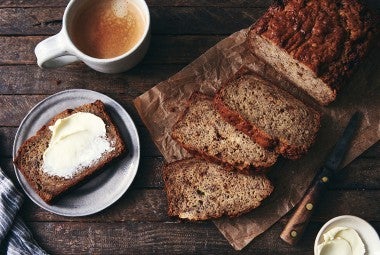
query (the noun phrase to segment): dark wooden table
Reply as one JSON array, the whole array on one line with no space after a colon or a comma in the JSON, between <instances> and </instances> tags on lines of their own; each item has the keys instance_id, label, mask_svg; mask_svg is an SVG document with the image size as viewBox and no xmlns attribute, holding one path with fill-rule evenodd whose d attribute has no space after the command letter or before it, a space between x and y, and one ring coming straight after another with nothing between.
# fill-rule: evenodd
<instances>
[{"instance_id":1,"label":"dark wooden table","mask_svg":"<svg viewBox=\"0 0 380 255\"><path fill-rule=\"evenodd\" d=\"M152 21L152 40L150 49L144 61L132 70L126 73L111 75L102 74L91 70L81 63L53 70L42 70L37 66L33 50L38 42L60 30L63 11L68 1L64 0L0 0L0 166L17 183L12 164L11 152L15 133L22 119L33 106L47 96L66 89L83 88L98 91L115 99L130 113L137 124L142 144L141 152L142 156L138 174L132 186L120 200L105 210L93 216L72 218L58 216L41 209L26 199L21 213L40 245L51 254L146 254L151 253L164 254L219 254L236 253L211 221L196 223L182 222L169 218L166 213L167 207L160 173L164 160L153 144L132 103L133 99L163 80L174 74L220 40L233 32L248 26L257 19L269 5L269 1L263 0L246 1L192 0L148 0ZM349 214L356 215L368 221L379 231L380 227L380 143L378 142L349 165L330 188L318 208L299 245L292 248L279 239L279 235L287 220L286 216L247 246L240 254L312 254L314 239L318 230L327 220L338 215Z\"/></svg>"}]
</instances>

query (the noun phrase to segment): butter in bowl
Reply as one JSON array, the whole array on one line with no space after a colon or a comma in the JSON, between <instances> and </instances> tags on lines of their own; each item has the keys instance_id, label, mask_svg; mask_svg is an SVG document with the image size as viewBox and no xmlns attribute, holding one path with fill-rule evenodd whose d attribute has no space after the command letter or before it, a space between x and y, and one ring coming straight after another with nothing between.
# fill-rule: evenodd
<instances>
[{"instance_id":1,"label":"butter in bowl","mask_svg":"<svg viewBox=\"0 0 380 255\"><path fill-rule=\"evenodd\" d=\"M374 228L367 222L359 217L348 215L342 215L334 218L328 221L319 231L315 240L314 249L314 254L317 255L380 255L380 240L378 235Z\"/></svg>"}]
</instances>

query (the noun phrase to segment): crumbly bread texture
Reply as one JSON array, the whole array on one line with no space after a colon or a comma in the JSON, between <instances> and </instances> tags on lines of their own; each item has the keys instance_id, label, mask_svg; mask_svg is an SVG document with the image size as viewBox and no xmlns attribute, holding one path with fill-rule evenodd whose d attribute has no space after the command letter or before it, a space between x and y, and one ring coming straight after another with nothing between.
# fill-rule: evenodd
<instances>
[{"instance_id":1,"label":"crumbly bread texture","mask_svg":"<svg viewBox=\"0 0 380 255\"><path fill-rule=\"evenodd\" d=\"M274 149L279 153L288 158L292 159L296 159L305 153L314 141L318 130L320 126L320 114L312 108L306 105L288 93L254 74L246 73L235 78L229 81L219 90L214 99L215 107L224 119L249 136L256 142L265 148L270 149Z\"/></svg>"},{"instance_id":2,"label":"crumbly bread texture","mask_svg":"<svg viewBox=\"0 0 380 255\"><path fill-rule=\"evenodd\" d=\"M271 194L273 187L270 181L263 174L247 175L231 171L227 171L220 165L195 158L191 158L174 162L165 166L163 170L163 176L168 203L168 215L190 220L204 220L212 218L217 218L223 215L227 215L231 217L235 217L251 210L259 206L263 200Z\"/></svg>"},{"instance_id":3,"label":"crumbly bread texture","mask_svg":"<svg viewBox=\"0 0 380 255\"><path fill-rule=\"evenodd\" d=\"M359 1L353 0L285 0L276 2L251 28L248 37L249 48L256 55L271 65L295 84L317 100L321 105L326 105L335 100L337 92L349 78L356 67L367 53L373 41L376 28L375 20L369 11Z\"/></svg>"},{"instance_id":4,"label":"crumbly bread texture","mask_svg":"<svg viewBox=\"0 0 380 255\"><path fill-rule=\"evenodd\" d=\"M225 121L214 108L212 98L199 93L194 93L189 100L189 105L179 120L174 126L172 132L172 137L182 145L186 149L194 155L203 157L207 159L228 165L231 169L235 168L246 173L248 169L254 169L267 168L273 165L277 159L278 154L266 150L256 143L245 134L239 131L232 125Z\"/></svg>"},{"instance_id":5,"label":"crumbly bread texture","mask_svg":"<svg viewBox=\"0 0 380 255\"><path fill-rule=\"evenodd\" d=\"M29 184L42 199L47 203L52 203L55 198L64 192L83 181L102 168L106 164L127 150L117 128L107 113L103 102L98 100L93 103L83 105L74 109L68 109L58 114L39 130L36 134L25 141L18 150L14 163L27 180ZM52 125L59 119L67 117L78 112L88 112L96 115L104 121L106 126L106 136L110 143L113 150L104 153L99 160L92 165L68 179L61 177L49 175L44 172L42 168L43 162L43 155L46 149L48 148L52 133L48 127Z\"/></svg>"}]
</instances>

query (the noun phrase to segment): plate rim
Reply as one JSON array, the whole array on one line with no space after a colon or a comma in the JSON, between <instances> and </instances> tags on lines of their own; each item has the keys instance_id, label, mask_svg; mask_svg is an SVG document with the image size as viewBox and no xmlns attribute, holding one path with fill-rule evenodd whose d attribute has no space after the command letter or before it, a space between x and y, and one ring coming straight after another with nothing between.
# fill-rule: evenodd
<instances>
[{"instance_id":1,"label":"plate rim","mask_svg":"<svg viewBox=\"0 0 380 255\"><path fill-rule=\"evenodd\" d=\"M48 96L40 101L29 110L20 123L14 138L12 149L12 162L17 179L23 191L33 202L35 204L43 209L55 214L68 217L78 217L91 215L104 210L119 200L131 186L136 176L140 164L141 154L141 148L139 134L135 123L130 115L123 106L122 106L114 99L102 93L93 90L85 89L70 89L66 90L63 90ZM55 208L54 204L50 205L43 201L42 203L32 196L28 190L26 190L25 183L21 179L21 173L14 163L14 160L17 154L16 142L19 138L22 128L31 116L31 114L48 101L60 95L78 93L78 92L98 95L103 98L105 98L120 108L122 114L117 114L120 116L126 117L132 125L130 126L126 125L129 134L133 133L135 141L133 143L134 150L135 152L132 161L136 163L131 167L133 172L124 189L107 202L95 209L81 212L81 213L71 210L67 212L63 212L58 209L53 209ZM26 180L26 184L38 197L38 195Z\"/></svg>"}]
</instances>

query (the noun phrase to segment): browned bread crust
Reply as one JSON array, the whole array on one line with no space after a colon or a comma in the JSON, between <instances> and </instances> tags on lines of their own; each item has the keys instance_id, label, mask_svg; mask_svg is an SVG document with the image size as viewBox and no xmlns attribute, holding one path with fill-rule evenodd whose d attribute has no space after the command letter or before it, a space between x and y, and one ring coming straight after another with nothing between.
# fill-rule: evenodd
<instances>
[{"instance_id":1,"label":"browned bread crust","mask_svg":"<svg viewBox=\"0 0 380 255\"><path fill-rule=\"evenodd\" d=\"M255 74L242 70L233 78L227 81L217 93L214 98L215 107L224 119L249 136L253 140L262 146L267 149L274 150L285 157L292 159L297 159L307 152L309 148L314 142L320 126L320 114L312 108L306 105L283 90L271 84L267 81Z\"/></svg>"},{"instance_id":2,"label":"browned bread crust","mask_svg":"<svg viewBox=\"0 0 380 255\"><path fill-rule=\"evenodd\" d=\"M261 57L301 88L318 100L321 104L325 105L335 100L337 92L348 79L367 53L373 41L376 28L375 18L365 6L356 0L285 0L276 2L251 28L248 38L249 46L252 52ZM281 53L289 54L289 59ZM314 81L316 85L306 85ZM291 69L296 69L292 74ZM276 51L272 55L270 51Z\"/></svg>"},{"instance_id":3,"label":"browned bread crust","mask_svg":"<svg viewBox=\"0 0 380 255\"><path fill-rule=\"evenodd\" d=\"M18 150L14 163L26 179L29 184L42 199L47 203L52 203L55 198L64 192L85 180L99 170L106 164L127 150L117 128L107 113L103 102L98 100L93 103L83 105L73 109L68 109L55 116L34 135L25 141ZM52 125L59 119L67 117L77 112L88 112L96 115L104 121L106 126L106 135L114 150L104 153L100 159L91 166L86 168L72 177L68 179L61 177L48 175L42 170L43 158L43 153L48 147L52 134L48 127Z\"/></svg>"},{"instance_id":4,"label":"browned bread crust","mask_svg":"<svg viewBox=\"0 0 380 255\"><path fill-rule=\"evenodd\" d=\"M253 140L261 146L267 149L272 150L276 148L278 144L278 141L268 134L253 124L243 118L242 115L228 107L223 101L221 94L216 94L214 100L215 107L223 118L228 122L235 126L239 130L243 132L249 136Z\"/></svg>"},{"instance_id":5,"label":"browned bread crust","mask_svg":"<svg viewBox=\"0 0 380 255\"><path fill-rule=\"evenodd\" d=\"M231 217L235 217L252 210L260 205L262 201L272 193L273 187L270 181L263 174L249 175L242 174L235 172L227 171L220 165L195 158L191 158L178 161L165 165L163 169L163 177L168 203L168 214L171 216L176 216L183 219L194 220L205 220L220 217L224 215Z\"/></svg>"},{"instance_id":6,"label":"browned bread crust","mask_svg":"<svg viewBox=\"0 0 380 255\"><path fill-rule=\"evenodd\" d=\"M194 155L225 165L225 169L237 169L242 172L248 173L252 170L264 170L275 163L278 155L263 148L243 133L239 131L230 124L224 121L213 105L212 98L197 92L192 94L188 102L188 106L180 117L177 123L173 126L172 133L172 138L177 141L180 145Z\"/></svg>"}]
</instances>

